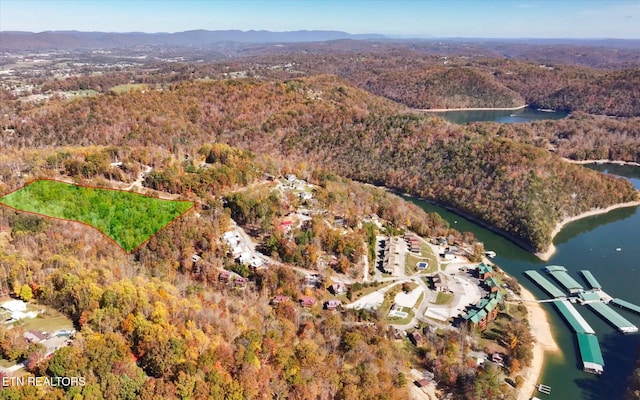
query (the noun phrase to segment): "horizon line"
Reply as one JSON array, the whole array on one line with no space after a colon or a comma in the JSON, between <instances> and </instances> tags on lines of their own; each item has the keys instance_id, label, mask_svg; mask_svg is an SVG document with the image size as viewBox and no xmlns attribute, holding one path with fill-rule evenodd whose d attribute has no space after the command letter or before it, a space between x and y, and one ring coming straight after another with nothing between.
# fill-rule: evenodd
<instances>
[{"instance_id":1,"label":"horizon line","mask_svg":"<svg viewBox=\"0 0 640 400\"><path fill-rule=\"evenodd\" d=\"M66 30L46 30L42 31L12 30L4 30L0 29L0 34L7 33L37 34L50 33L93 33L116 34L135 34L156 35L165 34L170 35L184 33L201 31L206 32L230 32L253 33L259 32L274 33L318 32L319 33L340 33L352 36L380 36L380 39L396 39L409 40L413 39L446 40L475 39L473 40L621 40L640 41L640 37L633 38L629 37L594 36L590 37L551 37L529 36L493 36L488 37L482 36L435 36L428 34L404 34L400 33L396 34L373 33L352 33L345 31L330 29L302 29L277 31L262 29L257 30L253 29L246 30L238 29L210 29L199 28L172 32L162 31L90 31L70 29ZM370 40L368 39L362 39L354 38L354 40Z\"/></svg>"}]
</instances>

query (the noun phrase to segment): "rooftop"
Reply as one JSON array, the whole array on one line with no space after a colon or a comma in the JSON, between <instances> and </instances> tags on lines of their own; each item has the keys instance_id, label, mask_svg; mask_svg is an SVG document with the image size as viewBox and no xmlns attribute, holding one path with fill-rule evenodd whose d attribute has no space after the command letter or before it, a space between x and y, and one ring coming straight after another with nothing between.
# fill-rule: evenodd
<instances>
[{"instance_id":1,"label":"rooftop","mask_svg":"<svg viewBox=\"0 0 640 400\"><path fill-rule=\"evenodd\" d=\"M579 334L586 333L591 334L595 334L595 332L582 316L568 300L564 300L554 302L554 304L558 310L564 318L571 326L574 331Z\"/></svg>"},{"instance_id":2,"label":"rooftop","mask_svg":"<svg viewBox=\"0 0 640 400\"><path fill-rule=\"evenodd\" d=\"M587 304L598 314L603 318L616 327L620 332L625 333L637 332L638 328L629 321L623 317L604 303L597 302Z\"/></svg>"},{"instance_id":3,"label":"rooftop","mask_svg":"<svg viewBox=\"0 0 640 400\"><path fill-rule=\"evenodd\" d=\"M600 284L592 274L590 271L586 270L582 270L580 271L586 280L593 289L601 289L602 287Z\"/></svg>"},{"instance_id":4,"label":"rooftop","mask_svg":"<svg viewBox=\"0 0 640 400\"><path fill-rule=\"evenodd\" d=\"M559 289L547 279L538 272L533 270L529 270L524 272L524 274L534 281L539 286L550 295L557 298L566 296L566 294Z\"/></svg>"}]
</instances>

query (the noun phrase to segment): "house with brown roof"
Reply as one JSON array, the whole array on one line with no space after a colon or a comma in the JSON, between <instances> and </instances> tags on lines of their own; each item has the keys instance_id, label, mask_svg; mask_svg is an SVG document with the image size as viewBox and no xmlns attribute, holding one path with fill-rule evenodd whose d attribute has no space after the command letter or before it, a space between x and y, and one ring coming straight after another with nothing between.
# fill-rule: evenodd
<instances>
[{"instance_id":1,"label":"house with brown roof","mask_svg":"<svg viewBox=\"0 0 640 400\"><path fill-rule=\"evenodd\" d=\"M307 296L302 296L299 301L300 301L300 305L303 307L307 307L309 308L315 306L317 302L317 300L315 297Z\"/></svg>"},{"instance_id":2,"label":"house with brown roof","mask_svg":"<svg viewBox=\"0 0 640 400\"><path fill-rule=\"evenodd\" d=\"M408 335L411 342L416 346L420 346L424 344L424 339L420 332L416 330Z\"/></svg>"},{"instance_id":3,"label":"house with brown roof","mask_svg":"<svg viewBox=\"0 0 640 400\"><path fill-rule=\"evenodd\" d=\"M23 334L23 337L30 343L40 343L46 340L46 335L40 332L36 331L28 331Z\"/></svg>"},{"instance_id":4,"label":"house with brown roof","mask_svg":"<svg viewBox=\"0 0 640 400\"><path fill-rule=\"evenodd\" d=\"M271 304L274 305L276 305L280 303L287 302L290 300L289 296L283 295L277 295L271 300Z\"/></svg>"},{"instance_id":5,"label":"house with brown roof","mask_svg":"<svg viewBox=\"0 0 640 400\"><path fill-rule=\"evenodd\" d=\"M219 274L218 279L221 282L227 282L230 280L231 274L230 272L225 270L226 271L223 271Z\"/></svg>"},{"instance_id":6,"label":"house with brown roof","mask_svg":"<svg viewBox=\"0 0 640 400\"><path fill-rule=\"evenodd\" d=\"M234 288L235 287L241 288L245 287L248 281L248 279L237 275L233 281Z\"/></svg>"}]
</instances>

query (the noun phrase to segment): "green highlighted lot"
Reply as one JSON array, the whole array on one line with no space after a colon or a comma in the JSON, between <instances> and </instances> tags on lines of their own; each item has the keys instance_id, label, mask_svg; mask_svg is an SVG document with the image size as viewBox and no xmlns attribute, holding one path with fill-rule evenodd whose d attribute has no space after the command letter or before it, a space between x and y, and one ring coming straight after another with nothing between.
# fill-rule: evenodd
<instances>
[{"instance_id":1,"label":"green highlighted lot","mask_svg":"<svg viewBox=\"0 0 640 400\"><path fill-rule=\"evenodd\" d=\"M79 186L56 181L44 180L37 180L12 193L0 197L0 203L11 207L19 211L25 211L59 219L82 222L95 228L113 240L127 252L131 252L193 206L192 202L163 200L125 191Z\"/></svg>"}]
</instances>

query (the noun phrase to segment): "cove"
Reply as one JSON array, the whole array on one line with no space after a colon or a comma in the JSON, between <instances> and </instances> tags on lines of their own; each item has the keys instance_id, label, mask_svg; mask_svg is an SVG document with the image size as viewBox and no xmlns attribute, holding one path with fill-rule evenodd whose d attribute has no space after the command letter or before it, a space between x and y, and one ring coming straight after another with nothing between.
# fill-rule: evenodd
<instances>
[{"instance_id":1,"label":"cove","mask_svg":"<svg viewBox=\"0 0 640 400\"><path fill-rule=\"evenodd\" d=\"M569 114L565 112L549 111L542 111L536 108L528 107L515 110L465 110L438 112L433 113L452 123L461 124L465 124L473 122L485 121L505 123L522 123L550 119L554 120L564 118Z\"/></svg>"},{"instance_id":2,"label":"cove","mask_svg":"<svg viewBox=\"0 0 640 400\"><path fill-rule=\"evenodd\" d=\"M456 230L473 232L477 239L485 243L485 250L493 250L498 254L492 261L513 276L539 299L549 298L536 285L523 275L524 270L539 269L547 265L561 265L566 267L570 275L579 282L586 284L578 272L583 269L589 269L602 285L606 293L640 305L640 207L632 207L614 210L608 213L585 218L568 224L553 240L558 251L545 263L507 239L441 207L408 197L409 201L416 203L428 212L437 212ZM582 372L576 337L552 305L543 303L556 340L562 351L558 355L545 353L545 365L539 382L552 387L551 395L537 394L542 398L550 400L580 400L623 399L628 377L632 373L640 339L640 334L622 335L586 307L578 308L579 312L596 331L603 353L605 364L604 373L600 377ZM602 164L588 167L627 178L640 190L640 167ZM621 309L614 309L640 328L640 316Z\"/></svg>"}]
</instances>

